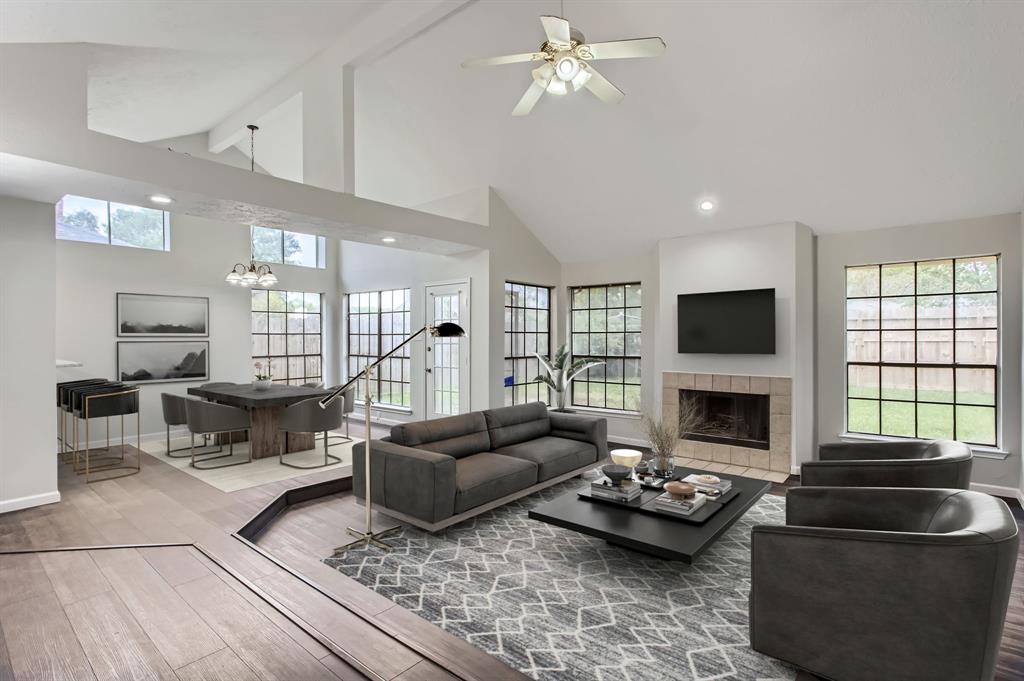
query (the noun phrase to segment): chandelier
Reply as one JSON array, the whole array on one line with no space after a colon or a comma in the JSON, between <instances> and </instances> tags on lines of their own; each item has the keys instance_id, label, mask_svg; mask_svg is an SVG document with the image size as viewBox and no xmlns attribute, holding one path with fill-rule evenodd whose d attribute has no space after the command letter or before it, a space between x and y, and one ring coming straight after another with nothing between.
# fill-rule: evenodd
<instances>
[{"instance_id":1,"label":"chandelier","mask_svg":"<svg viewBox=\"0 0 1024 681\"><path fill-rule=\"evenodd\" d=\"M264 264L258 265L251 261L248 266L243 263L236 263L229 273L225 276L225 281L230 284L248 288L256 286L265 287L269 287L277 283L278 279L273 273L268 265Z\"/></svg>"}]
</instances>

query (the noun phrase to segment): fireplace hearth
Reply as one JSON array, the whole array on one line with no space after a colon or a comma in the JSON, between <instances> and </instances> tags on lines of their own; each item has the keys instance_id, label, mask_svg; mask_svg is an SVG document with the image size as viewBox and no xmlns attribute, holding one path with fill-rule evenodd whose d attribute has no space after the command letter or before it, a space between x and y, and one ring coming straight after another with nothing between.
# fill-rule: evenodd
<instances>
[{"instance_id":1,"label":"fireplace hearth","mask_svg":"<svg viewBox=\"0 0 1024 681\"><path fill-rule=\"evenodd\" d=\"M684 439L723 444L765 450L770 448L770 395L687 389L679 389L679 405L692 404L700 419L699 425L691 431L681 434Z\"/></svg>"}]
</instances>

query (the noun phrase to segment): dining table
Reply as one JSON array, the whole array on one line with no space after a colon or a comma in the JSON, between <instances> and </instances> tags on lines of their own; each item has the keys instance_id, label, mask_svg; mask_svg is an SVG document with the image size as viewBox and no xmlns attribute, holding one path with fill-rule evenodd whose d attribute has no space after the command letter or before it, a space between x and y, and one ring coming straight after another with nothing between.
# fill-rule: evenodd
<instances>
[{"instance_id":1,"label":"dining table","mask_svg":"<svg viewBox=\"0 0 1024 681\"><path fill-rule=\"evenodd\" d=\"M250 447L254 459L276 456L280 454L313 449L315 445L315 433L286 433L279 430L278 425L281 412L288 406L304 400L324 397L332 393L327 389L277 384L265 388L257 389L251 384L225 384L207 387L190 387L187 393L216 403L247 409L251 414ZM232 440L236 442L244 440L244 433L227 433L216 436L218 444L226 444Z\"/></svg>"}]
</instances>

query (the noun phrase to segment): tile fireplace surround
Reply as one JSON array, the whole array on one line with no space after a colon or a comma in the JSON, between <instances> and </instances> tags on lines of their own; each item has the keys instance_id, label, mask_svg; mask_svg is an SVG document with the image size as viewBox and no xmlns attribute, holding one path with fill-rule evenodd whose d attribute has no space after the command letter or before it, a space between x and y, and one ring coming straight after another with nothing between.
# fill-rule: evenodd
<instances>
[{"instance_id":1,"label":"tile fireplace surround","mask_svg":"<svg viewBox=\"0 0 1024 681\"><path fill-rule=\"evenodd\" d=\"M756 468L789 474L791 469L792 419L792 380L787 377L774 377L677 372L663 372L662 385L662 401L663 419L679 419L679 389L769 395L769 450L757 449L723 444L686 440L679 440L675 456L736 466Z\"/></svg>"}]
</instances>

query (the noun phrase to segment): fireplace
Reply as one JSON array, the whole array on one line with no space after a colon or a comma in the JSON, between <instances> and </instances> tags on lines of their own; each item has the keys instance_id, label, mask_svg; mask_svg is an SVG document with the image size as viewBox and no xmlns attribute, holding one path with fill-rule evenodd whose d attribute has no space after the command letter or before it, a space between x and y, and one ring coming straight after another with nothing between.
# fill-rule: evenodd
<instances>
[{"instance_id":1,"label":"fireplace","mask_svg":"<svg viewBox=\"0 0 1024 681\"><path fill-rule=\"evenodd\" d=\"M681 433L684 439L723 444L765 450L770 449L769 436L770 424L769 395L685 389L679 389L680 412L686 404L692 405L699 418L699 425L691 431Z\"/></svg>"}]
</instances>

